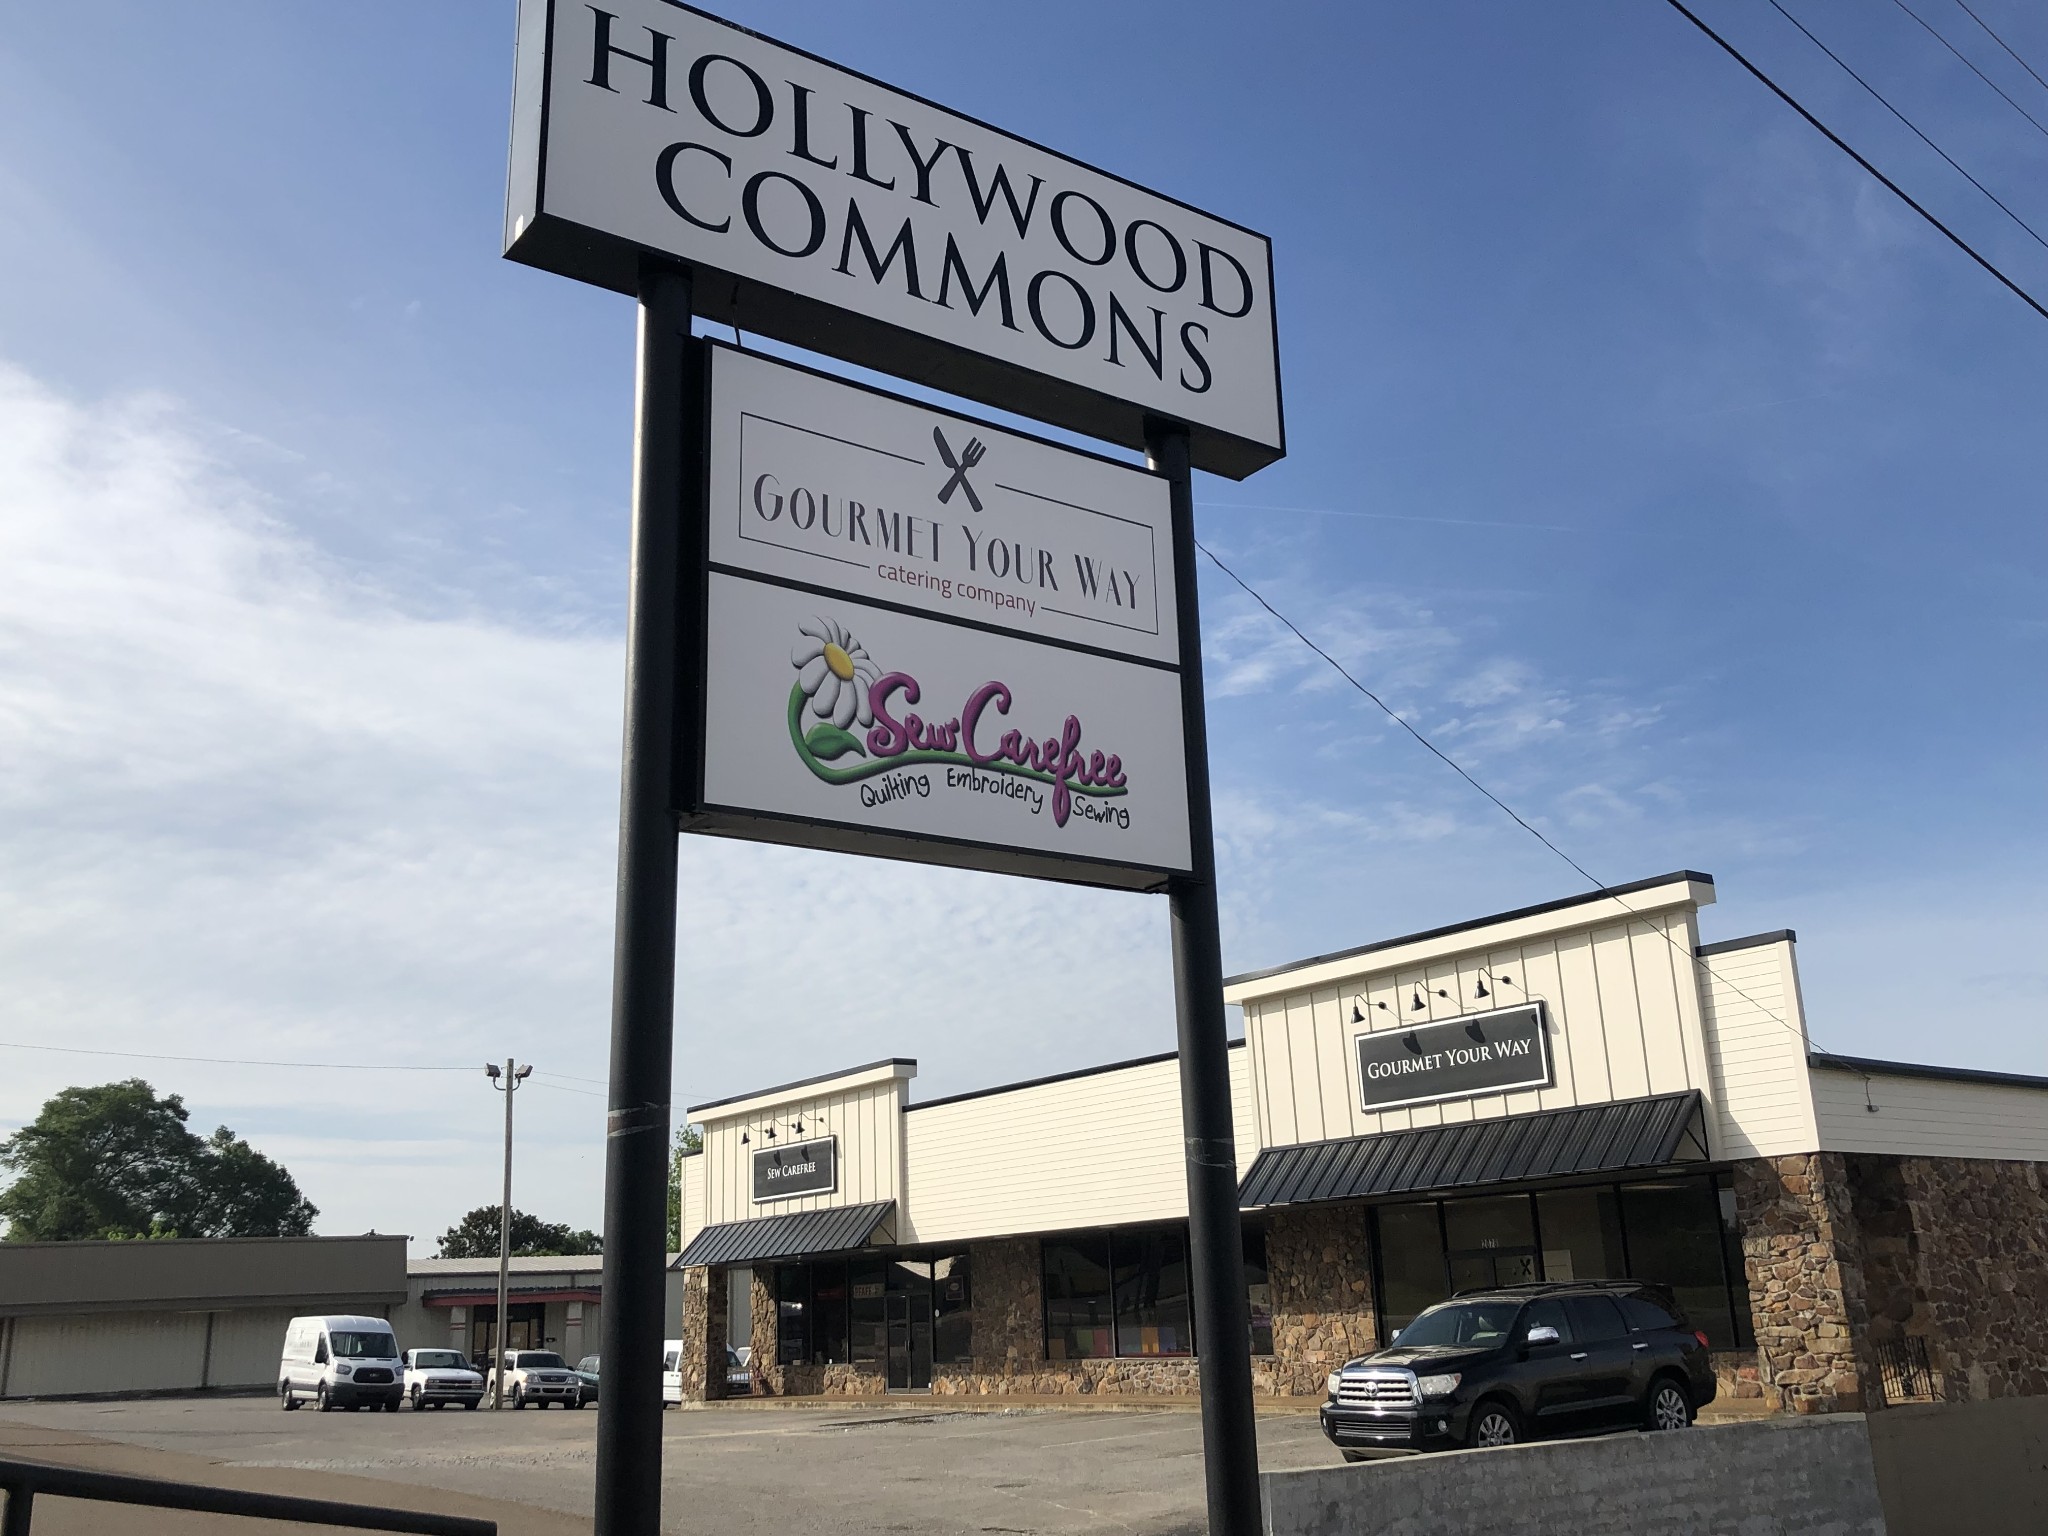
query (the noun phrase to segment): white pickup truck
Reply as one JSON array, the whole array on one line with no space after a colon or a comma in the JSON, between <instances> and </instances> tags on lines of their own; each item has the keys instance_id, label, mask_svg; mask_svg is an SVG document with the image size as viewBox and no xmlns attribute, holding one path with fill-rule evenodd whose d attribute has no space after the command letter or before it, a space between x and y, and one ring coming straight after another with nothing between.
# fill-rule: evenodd
<instances>
[{"instance_id":1,"label":"white pickup truck","mask_svg":"<svg viewBox=\"0 0 2048 1536\"><path fill-rule=\"evenodd\" d=\"M453 1349L422 1348L405 1351L403 1357L404 1398L414 1410L430 1407L440 1408L459 1401L467 1410L476 1410L484 1392L484 1379L461 1352Z\"/></svg>"},{"instance_id":2,"label":"white pickup truck","mask_svg":"<svg viewBox=\"0 0 2048 1536\"><path fill-rule=\"evenodd\" d=\"M514 1409L531 1405L544 1408L551 1403L559 1403L566 1408L575 1407L581 1390L581 1381L558 1353L548 1350L514 1350L506 1352L505 1403ZM487 1361L486 1374L492 1378L492 1390L495 1390L495 1372Z\"/></svg>"}]
</instances>

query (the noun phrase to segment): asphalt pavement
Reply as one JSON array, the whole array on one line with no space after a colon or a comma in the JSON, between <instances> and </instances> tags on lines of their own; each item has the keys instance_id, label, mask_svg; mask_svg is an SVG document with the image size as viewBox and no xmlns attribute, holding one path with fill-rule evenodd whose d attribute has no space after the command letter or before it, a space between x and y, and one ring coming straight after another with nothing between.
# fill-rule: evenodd
<instances>
[{"instance_id":1,"label":"asphalt pavement","mask_svg":"<svg viewBox=\"0 0 2048 1536\"><path fill-rule=\"evenodd\" d=\"M1058 1536L1109 1531L1144 1536L1203 1530L1200 1419L1185 1408L964 1407L929 1397L877 1404L717 1406L664 1414L664 1528L736 1536L846 1536L877 1531L988 1536ZM536 1533L585 1529L592 1509L596 1413L561 1410L285 1414L272 1399L180 1399L105 1403L11 1403L0 1408L0 1455L117 1466L119 1470L406 1506L431 1507L484 1514ZM1328 1465L1338 1461L1309 1413L1260 1416L1261 1465L1273 1469Z\"/></svg>"}]
</instances>

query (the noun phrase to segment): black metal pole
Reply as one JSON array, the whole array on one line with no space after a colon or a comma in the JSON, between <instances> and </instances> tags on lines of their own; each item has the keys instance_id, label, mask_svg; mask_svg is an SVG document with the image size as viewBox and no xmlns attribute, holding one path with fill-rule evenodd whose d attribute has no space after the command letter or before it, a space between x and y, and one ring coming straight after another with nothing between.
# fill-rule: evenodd
<instances>
[{"instance_id":1,"label":"black metal pole","mask_svg":"<svg viewBox=\"0 0 2048 1536\"><path fill-rule=\"evenodd\" d=\"M1186 426L1148 419L1146 433L1149 462L1169 478L1192 858L1192 873L1169 880L1169 893L1196 1337L1198 1349L1210 1536L1259 1536L1262 1526L1237 1175L1222 973L1201 649L1189 440Z\"/></svg>"},{"instance_id":2,"label":"black metal pole","mask_svg":"<svg viewBox=\"0 0 2048 1536\"><path fill-rule=\"evenodd\" d=\"M595 1536L659 1536L662 1432L661 1377L666 1281L666 1220L679 836L671 799L675 731L681 526L697 419L688 409L692 282L687 269L644 260L640 274L635 449L604 1222L602 1369L596 1452Z\"/></svg>"}]
</instances>

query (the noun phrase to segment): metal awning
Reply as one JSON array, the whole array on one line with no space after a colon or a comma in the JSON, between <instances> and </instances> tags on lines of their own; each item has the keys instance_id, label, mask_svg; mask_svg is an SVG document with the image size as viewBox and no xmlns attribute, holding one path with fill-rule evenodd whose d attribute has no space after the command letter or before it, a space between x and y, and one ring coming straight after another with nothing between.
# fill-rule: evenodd
<instances>
[{"instance_id":1,"label":"metal awning","mask_svg":"<svg viewBox=\"0 0 2048 1536\"><path fill-rule=\"evenodd\" d=\"M894 1200L807 1211L708 1226L698 1232L676 1261L677 1268L738 1264L841 1253L870 1246L893 1215Z\"/></svg>"},{"instance_id":2,"label":"metal awning","mask_svg":"<svg viewBox=\"0 0 2048 1536\"><path fill-rule=\"evenodd\" d=\"M1609 1173L1668 1165L1681 1160L1681 1148L1691 1132L1696 1148L1688 1156L1704 1159L1705 1146L1693 1129L1702 1099L1697 1089L1677 1093L1355 1138L1265 1149L1259 1154L1240 1185L1240 1206L1253 1208L1381 1196L1581 1174Z\"/></svg>"}]
</instances>

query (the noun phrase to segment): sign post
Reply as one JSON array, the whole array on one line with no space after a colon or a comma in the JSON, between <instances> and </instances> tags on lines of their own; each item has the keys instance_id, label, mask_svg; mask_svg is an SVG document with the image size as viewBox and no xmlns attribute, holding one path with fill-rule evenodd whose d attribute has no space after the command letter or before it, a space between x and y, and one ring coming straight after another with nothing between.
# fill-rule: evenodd
<instances>
[{"instance_id":1,"label":"sign post","mask_svg":"<svg viewBox=\"0 0 2048 1536\"><path fill-rule=\"evenodd\" d=\"M692 274L650 258L641 262L622 786L605 1170L602 1351L604 1379L597 1430L595 1528L599 1536L653 1536L660 1528L662 1353L667 1261L666 1213L679 845L672 796L678 718L677 653L685 537L699 454L691 339Z\"/></svg>"},{"instance_id":2,"label":"sign post","mask_svg":"<svg viewBox=\"0 0 2048 1536\"><path fill-rule=\"evenodd\" d=\"M1202 671L1189 437L1185 426L1153 420L1146 422L1148 460L1168 479L1171 502L1192 869L1168 883L1187 1187L1195 1333L1198 1340L1206 1490L1211 1536L1256 1536L1262 1527L1231 1089L1230 1085Z\"/></svg>"}]
</instances>

